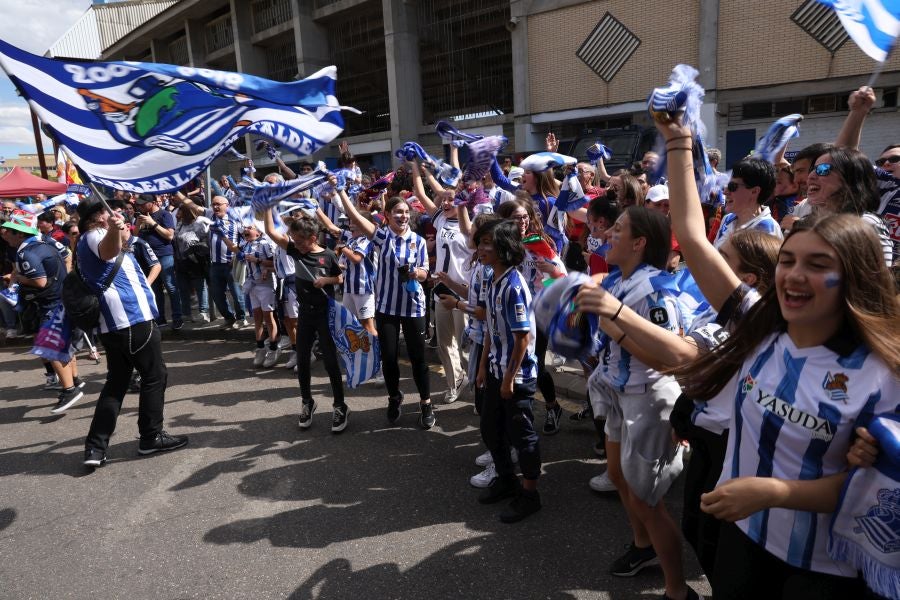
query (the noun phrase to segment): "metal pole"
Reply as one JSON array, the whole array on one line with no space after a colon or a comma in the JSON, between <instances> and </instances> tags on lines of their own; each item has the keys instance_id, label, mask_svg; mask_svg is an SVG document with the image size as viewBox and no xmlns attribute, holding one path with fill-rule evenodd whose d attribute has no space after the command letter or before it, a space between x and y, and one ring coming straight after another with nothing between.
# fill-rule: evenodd
<instances>
[{"instance_id":1,"label":"metal pole","mask_svg":"<svg viewBox=\"0 0 900 600\"><path fill-rule=\"evenodd\" d=\"M29 107L31 113L32 123L39 163L42 177L46 179L48 175L47 173L47 169L39 127L37 117L33 110Z\"/></svg>"}]
</instances>

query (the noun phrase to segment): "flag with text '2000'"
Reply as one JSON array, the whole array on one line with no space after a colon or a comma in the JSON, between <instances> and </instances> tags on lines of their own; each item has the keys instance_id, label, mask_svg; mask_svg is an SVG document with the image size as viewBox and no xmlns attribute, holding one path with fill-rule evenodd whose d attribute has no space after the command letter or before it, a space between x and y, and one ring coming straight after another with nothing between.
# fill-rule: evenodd
<instances>
[{"instance_id":1,"label":"flag with text '2000'","mask_svg":"<svg viewBox=\"0 0 900 600\"><path fill-rule=\"evenodd\" d=\"M250 132L277 141L280 146L302 156L311 154L338 136L343 130L342 108L334 97L336 68L329 66L301 81L282 83L240 73L149 63L127 62L79 62L50 59L32 55L0 40L0 65L73 161L97 183L137 192L168 192L179 188L206 169L213 159L229 149L237 138Z\"/></svg>"}]
</instances>

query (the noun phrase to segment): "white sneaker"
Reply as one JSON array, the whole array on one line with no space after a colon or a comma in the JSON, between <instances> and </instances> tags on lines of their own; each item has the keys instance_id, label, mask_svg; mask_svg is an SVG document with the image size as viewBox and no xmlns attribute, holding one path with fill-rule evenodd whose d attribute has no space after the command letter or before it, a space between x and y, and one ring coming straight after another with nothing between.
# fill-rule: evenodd
<instances>
[{"instance_id":1,"label":"white sneaker","mask_svg":"<svg viewBox=\"0 0 900 600\"><path fill-rule=\"evenodd\" d=\"M209 323L210 321L210 317L208 313L202 312L200 313L199 314L199 318L201 322L205 323Z\"/></svg>"},{"instance_id":2,"label":"white sneaker","mask_svg":"<svg viewBox=\"0 0 900 600\"><path fill-rule=\"evenodd\" d=\"M493 463L493 460L490 451L485 451L484 453L478 456L475 460L475 464L481 467L485 467Z\"/></svg>"},{"instance_id":3,"label":"white sneaker","mask_svg":"<svg viewBox=\"0 0 900 600\"><path fill-rule=\"evenodd\" d=\"M5 330L5 337L8 339L14 339L20 337L16 328L9 328Z\"/></svg>"},{"instance_id":4,"label":"white sneaker","mask_svg":"<svg viewBox=\"0 0 900 600\"><path fill-rule=\"evenodd\" d=\"M267 351L265 347L261 348L256 348L253 363L253 367L261 367L263 364L266 358Z\"/></svg>"},{"instance_id":5,"label":"white sneaker","mask_svg":"<svg viewBox=\"0 0 900 600\"><path fill-rule=\"evenodd\" d=\"M382 386L385 382L383 375L379 371L379 373L370 379L369 382L375 384L382 384Z\"/></svg>"},{"instance_id":6,"label":"white sneaker","mask_svg":"<svg viewBox=\"0 0 900 600\"><path fill-rule=\"evenodd\" d=\"M297 356L296 351L289 351L289 356L287 362L285 366L286 369L293 369L297 364Z\"/></svg>"},{"instance_id":7,"label":"white sneaker","mask_svg":"<svg viewBox=\"0 0 900 600\"><path fill-rule=\"evenodd\" d=\"M493 481L497 479L498 476L493 462L491 462L483 471L471 477L469 481L471 486L478 488L486 488L490 486Z\"/></svg>"},{"instance_id":8,"label":"white sneaker","mask_svg":"<svg viewBox=\"0 0 900 600\"><path fill-rule=\"evenodd\" d=\"M548 356L550 364L554 367L560 367L566 364L566 358L560 355L556 354L552 352L548 352Z\"/></svg>"},{"instance_id":9,"label":"white sneaker","mask_svg":"<svg viewBox=\"0 0 900 600\"><path fill-rule=\"evenodd\" d=\"M280 337L278 345L278 349L282 350L290 348L291 344L290 340L288 336L285 335Z\"/></svg>"},{"instance_id":10,"label":"white sneaker","mask_svg":"<svg viewBox=\"0 0 900 600\"><path fill-rule=\"evenodd\" d=\"M280 349L276 348L275 350L267 350L262 365L265 368L269 368L275 365L280 357L281 353Z\"/></svg>"},{"instance_id":11,"label":"white sneaker","mask_svg":"<svg viewBox=\"0 0 900 600\"><path fill-rule=\"evenodd\" d=\"M589 487L596 492L604 493L617 491L616 487L610 480L608 476L608 472L605 472L600 475L594 477L589 480Z\"/></svg>"},{"instance_id":12,"label":"white sneaker","mask_svg":"<svg viewBox=\"0 0 900 600\"><path fill-rule=\"evenodd\" d=\"M480 455L476 458L475 463L478 466L485 467L493 462L493 460L490 451L486 451ZM510 456L511 460L514 464L518 464L518 455L517 451L514 447L510 447Z\"/></svg>"},{"instance_id":13,"label":"white sneaker","mask_svg":"<svg viewBox=\"0 0 900 600\"><path fill-rule=\"evenodd\" d=\"M449 404L454 402L459 399L460 395L468 381L467 375L463 374L462 380L458 381L454 389L449 389L446 393L444 399L444 403Z\"/></svg>"}]
</instances>

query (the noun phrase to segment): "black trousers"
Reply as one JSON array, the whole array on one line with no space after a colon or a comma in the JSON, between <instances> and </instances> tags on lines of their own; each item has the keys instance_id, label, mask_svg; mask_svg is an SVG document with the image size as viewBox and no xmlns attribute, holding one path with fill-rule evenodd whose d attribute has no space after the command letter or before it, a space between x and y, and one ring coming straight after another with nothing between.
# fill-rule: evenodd
<instances>
[{"instance_id":1,"label":"black trousers","mask_svg":"<svg viewBox=\"0 0 900 600\"><path fill-rule=\"evenodd\" d=\"M138 427L140 438L146 440L153 439L162 429L165 390L167 385L167 369L162 355L160 331L151 320L125 329L101 334L100 339L105 349L108 370L106 380L97 403L86 441L86 448L105 450L116 427L116 422L134 369L142 376L139 400Z\"/></svg>"},{"instance_id":2,"label":"black trousers","mask_svg":"<svg viewBox=\"0 0 900 600\"><path fill-rule=\"evenodd\" d=\"M342 372L339 363L336 347L328 326L328 309L314 310L304 310L301 305L298 319L296 332L298 377L301 393L301 398L304 403L309 404L313 402L311 390L311 356L313 343L318 337L319 347L332 390L334 407L344 406L345 402Z\"/></svg>"},{"instance_id":3,"label":"black trousers","mask_svg":"<svg viewBox=\"0 0 900 600\"><path fill-rule=\"evenodd\" d=\"M556 403L556 392L554 380L551 375L546 369L545 360L548 344L548 339L545 333L539 329L537 332L535 344L535 352L538 365L537 387L541 392L546 403L551 405Z\"/></svg>"},{"instance_id":4,"label":"black trousers","mask_svg":"<svg viewBox=\"0 0 900 600\"><path fill-rule=\"evenodd\" d=\"M500 394L501 381L488 372L481 411L480 426L482 438L494 461L498 476L503 477L513 477L515 472L510 455L510 444L518 451L520 467L524 478L534 480L540 476L541 464L539 445L539 438L535 430L532 406L536 387L534 381L514 385L512 399L503 399Z\"/></svg>"},{"instance_id":5,"label":"black trousers","mask_svg":"<svg viewBox=\"0 0 900 600\"><path fill-rule=\"evenodd\" d=\"M396 398L402 396L399 385L400 378L399 357L399 335L402 328L409 360L412 366L412 375L422 401L430 399L430 384L425 351L425 334L427 323L426 317L402 317L376 312L376 328L378 332L381 352L382 370L389 397Z\"/></svg>"},{"instance_id":6,"label":"black trousers","mask_svg":"<svg viewBox=\"0 0 900 600\"><path fill-rule=\"evenodd\" d=\"M681 525L684 537L693 548L704 572L711 578L714 570L721 521L700 509L700 496L714 489L721 473L727 447L728 431L718 435L696 426L690 425L688 438L691 448L691 457L685 472L683 512Z\"/></svg>"},{"instance_id":7,"label":"black trousers","mask_svg":"<svg viewBox=\"0 0 900 600\"><path fill-rule=\"evenodd\" d=\"M722 523L714 574L711 578L713 592L716 600L764 599L769 600L840 600L865 597L866 588L862 579L837 576L810 571L791 566L765 551L748 537L734 523Z\"/></svg>"}]
</instances>

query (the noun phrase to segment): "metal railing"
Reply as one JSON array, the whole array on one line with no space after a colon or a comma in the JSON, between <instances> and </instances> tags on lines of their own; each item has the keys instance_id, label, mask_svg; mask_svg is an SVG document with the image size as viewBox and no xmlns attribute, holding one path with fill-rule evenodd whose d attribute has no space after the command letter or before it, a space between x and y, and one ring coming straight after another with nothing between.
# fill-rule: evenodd
<instances>
[{"instance_id":1,"label":"metal railing","mask_svg":"<svg viewBox=\"0 0 900 600\"><path fill-rule=\"evenodd\" d=\"M288 22L292 19L293 15L290 0L255 0L251 6L251 11L253 23L253 32L258 33L280 24Z\"/></svg>"},{"instance_id":2,"label":"metal railing","mask_svg":"<svg viewBox=\"0 0 900 600\"><path fill-rule=\"evenodd\" d=\"M225 14L213 20L205 26L205 43L206 53L209 54L227 47L233 44L233 31L231 15Z\"/></svg>"}]
</instances>

